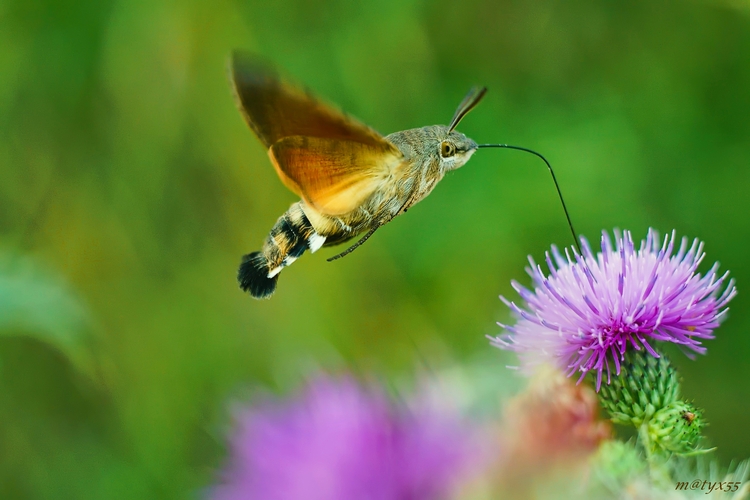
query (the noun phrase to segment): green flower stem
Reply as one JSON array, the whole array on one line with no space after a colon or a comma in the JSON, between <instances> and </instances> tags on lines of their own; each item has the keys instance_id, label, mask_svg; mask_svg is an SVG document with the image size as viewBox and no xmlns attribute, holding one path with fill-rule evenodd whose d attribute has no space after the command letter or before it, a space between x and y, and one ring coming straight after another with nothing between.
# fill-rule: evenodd
<instances>
[{"instance_id":1,"label":"green flower stem","mask_svg":"<svg viewBox=\"0 0 750 500\"><path fill-rule=\"evenodd\" d=\"M673 483L667 467L661 456L656 451L656 449L650 438L648 428L648 420L639 425L638 432L639 440L644 450L651 480L653 484L662 487L668 487Z\"/></svg>"}]
</instances>

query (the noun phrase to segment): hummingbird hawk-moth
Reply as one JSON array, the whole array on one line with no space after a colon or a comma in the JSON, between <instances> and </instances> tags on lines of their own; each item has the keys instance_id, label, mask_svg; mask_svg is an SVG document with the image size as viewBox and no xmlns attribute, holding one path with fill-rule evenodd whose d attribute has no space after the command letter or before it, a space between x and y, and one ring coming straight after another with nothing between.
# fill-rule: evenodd
<instances>
[{"instance_id":1,"label":"hummingbird hawk-moth","mask_svg":"<svg viewBox=\"0 0 750 500\"><path fill-rule=\"evenodd\" d=\"M480 145L455 129L459 122L485 96L486 88L474 87L459 105L449 125L436 125L396 132L384 137L376 131L317 99L308 92L283 80L273 68L244 52L235 52L230 61L231 80L238 106L248 124L266 148L271 161L282 182L302 199L295 203L278 219L265 240L262 249L244 256L238 271L239 286L256 298L269 298L275 290L280 272L308 250L314 253L322 247L338 245L364 233L363 237L345 251L329 259L334 260L348 254L364 242L378 229L426 197L447 172L463 166L479 147L506 147L528 151L541 157L538 153L518 147L505 145Z\"/></svg>"}]
</instances>

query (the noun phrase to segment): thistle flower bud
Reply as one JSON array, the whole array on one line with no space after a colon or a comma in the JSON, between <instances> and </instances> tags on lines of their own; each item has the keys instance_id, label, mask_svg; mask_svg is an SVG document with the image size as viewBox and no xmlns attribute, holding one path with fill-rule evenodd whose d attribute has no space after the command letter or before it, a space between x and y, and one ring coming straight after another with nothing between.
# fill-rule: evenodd
<instances>
[{"instance_id":1,"label":"thistle flower bud","mask_svg":"<svg viewBox=\"0 0 750 500\"><path fill-rule=\"evenodd\" d=\"M657 358L643 350L628 350L625 354L620 366L619 374L613 377L610 384L603 384L599 393L601 404L608 412L612 421L619 424L638 426L653 416L660 410L675 402L679 395L679 384L676 373L668 359L662 354Z\"/></svg>"},{"instance_id":2,"label":"thistle flower bud","mask_svg":"<svg viewBox=\"0 0 750 500\"><path fill-rule=\"evenodd\" d=\"M655 413L648 423L648 432L651 442L662 449L679 454L685 454L696 451L697 444L701 437L701 431L705 424L701 410L689 403L682 401L675 401Z\"/></svg>"}]
</instances>

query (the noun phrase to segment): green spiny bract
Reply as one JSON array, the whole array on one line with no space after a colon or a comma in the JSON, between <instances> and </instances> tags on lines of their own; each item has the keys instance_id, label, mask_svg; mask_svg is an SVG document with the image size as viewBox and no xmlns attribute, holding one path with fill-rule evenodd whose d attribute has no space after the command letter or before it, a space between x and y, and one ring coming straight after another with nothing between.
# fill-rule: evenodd
<instances>
[{"instance_id":1,"label":"green spiny bract","mask_svg":"<svg viewBox=\"0 0 750 500\"><path fill-rule=\"evenodd\" d=\"M628 350L621 364L620 373L612 377L611 384L603 384L599 392L600 401L609 414L612 421L619 424L638 426L649 419L661 409L676 401L679 395L679 384L676 372L667 358L662 353L658 359L644 350Z\"/></svg>"}]
</instances>

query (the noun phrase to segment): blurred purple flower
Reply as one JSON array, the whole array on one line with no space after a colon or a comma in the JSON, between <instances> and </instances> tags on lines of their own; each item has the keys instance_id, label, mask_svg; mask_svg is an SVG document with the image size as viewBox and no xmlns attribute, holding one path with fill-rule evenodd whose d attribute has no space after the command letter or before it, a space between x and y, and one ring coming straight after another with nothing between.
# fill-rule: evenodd
<instances>
[{"instance_id":1,"label":"blurred purple flower","mask_svg":"<svg viewBox=\"0 0 750 500\"><path fill-rule=\"evenodd\" d=\"M616 245L614 249L608 233L603 232L601 252L594 256L586 239L581 237L583 256L574 251L574 261L566 249L565 259L554 245L546 255L549 276L529 257L531 267L526 269L534 281L534 291L529 290L513 280L512 285L526 303L526 310L501 297L519 318L514 326L499 325L510 333L497 337L489 337L494 346L518 352L526 368L548 360L566 370L568 376L580 370L580 380L591 370L597 370L597 391L601 384L602 372L606 369L609 382L611 361L619 374L621 361L629 343L637 350L644 348L655 357L660 356L648 342L665 341L681 345L698 353L705 353L700 340L713 338L712 332L728 310L724 307L737 293L732 279L723 288L728 272L717 279L718 262L703 277L695 272L704 255L703 244L696 239L688 249L688 238L683 238L676 255L672 255L676 239L674 232L659 245L659 235L651 228L636 252L630 232L615 231Z\"/></svg>"},{"instance_id":2,"label":"blurred purple flower","mask_svg":"<svg viewBox=\"0 0 750 500\"><path fill-rule=\"evenodd\" d=\"M237 428L231 438L231 458L221 485L214 488L210 495L213 500L261 499L266 500L414 500L444 498L467 462L469 449L466 433L458 427L456 420L425 410L408 415L393 413L383 394L363 391L352 381L335 382L328 379L318 379L299 400L284 405L272 404L246 410L239 415Z\"/></svg>"}]
</instances>

